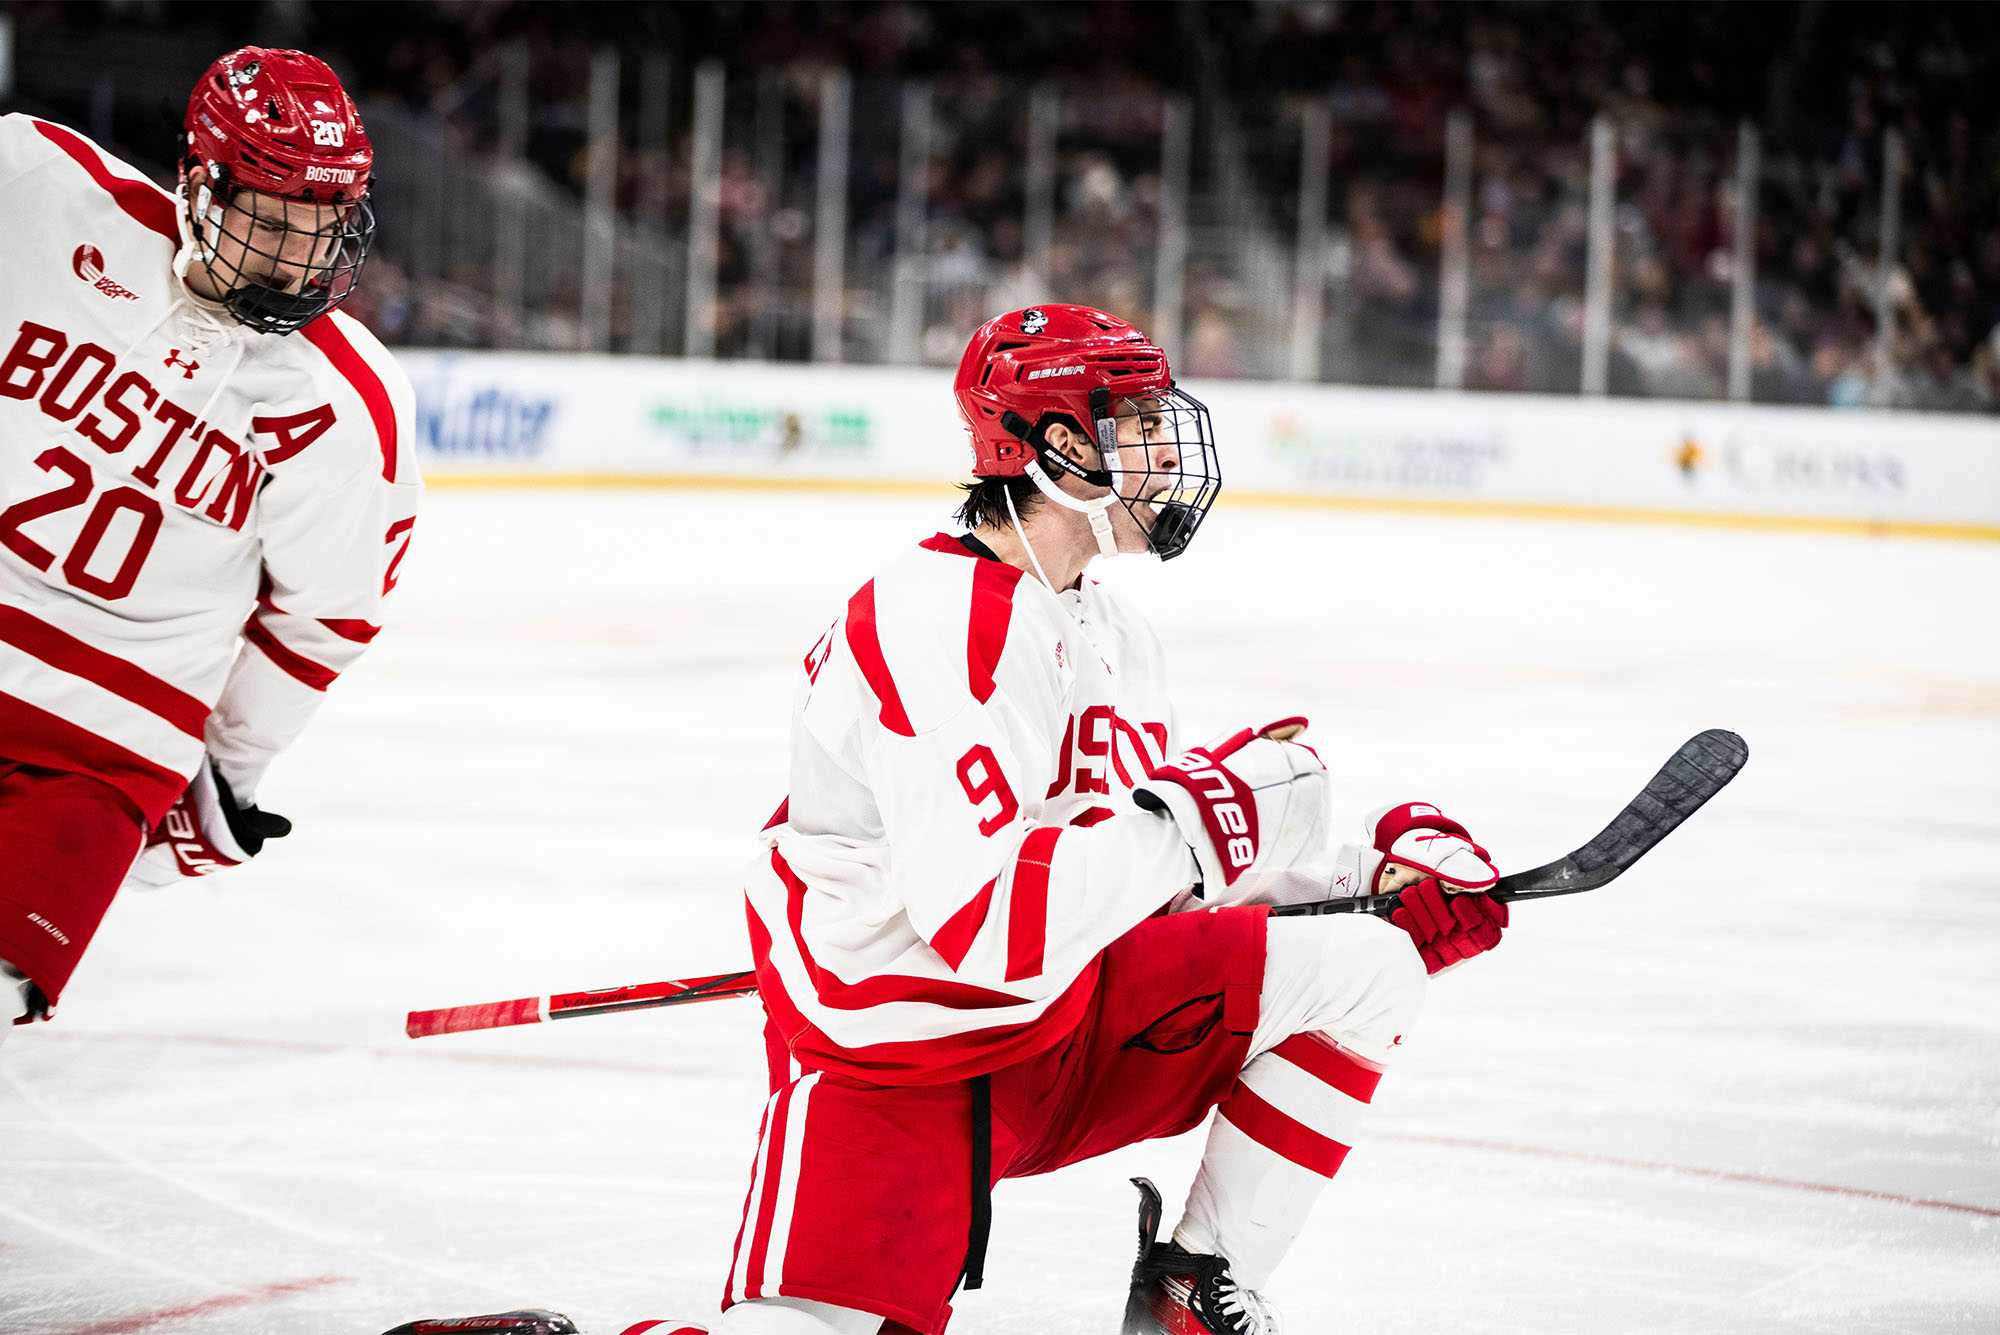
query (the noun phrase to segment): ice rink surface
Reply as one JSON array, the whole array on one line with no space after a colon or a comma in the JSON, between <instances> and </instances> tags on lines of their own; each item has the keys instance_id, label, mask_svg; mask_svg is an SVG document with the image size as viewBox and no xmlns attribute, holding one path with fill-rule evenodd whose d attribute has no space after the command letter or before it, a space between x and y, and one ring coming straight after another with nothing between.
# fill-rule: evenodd
<instances>
[{"instance_id":1,"label":"ice rink surface","mask_svg":"<svg viewBox=\"0 0 2000 1335\"><path fill-rule=\"evenodd\" d=\"M1185 739L1263 716L1311 714L1344 826L1379 800L1428 799L1464 820L1510 871L1558 856L1593 835L1682 739L1709 725L1743 732L1752 758L1739 782L1614 887L1520 910L1503 949L1439 980L1365 1138L1272 1287L1293 1335L1907 1333L2000 1331L2000 545L1232 507L1226 500L1186 557L1166 567L1130 559L1103 571L1153 614L1174 656ZM754 1001L408 1041L405 1010L726 970L748 960L735 877L783 788L788 699L801 656L874 566L944 523L943 503L833 495L437 492L429 500L390 626L261 793L299 829L245 870L117 903L54 1024L16 1032L0 1054L0 1332L371 1335L406 1319L546 1304L607 1335L642 1317L709 1317L720 1293L764 1093ZM1200 1137L1154 1143L999 1191L987 1289L959 1298L954 1334L1109 1335L1131 1256L1134 1173L1158 1179L1177 1209Z\"/></svg>"}]
</instances>

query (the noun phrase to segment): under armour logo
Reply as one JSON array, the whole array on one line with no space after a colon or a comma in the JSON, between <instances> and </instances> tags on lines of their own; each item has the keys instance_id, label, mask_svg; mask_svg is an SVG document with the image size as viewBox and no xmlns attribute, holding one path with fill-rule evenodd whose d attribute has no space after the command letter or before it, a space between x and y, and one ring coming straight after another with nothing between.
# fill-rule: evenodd
<instances>
[{"instance_id":1,"label":"under armour logo","mask_svg":"<svg viewBox=\"0 0 2000 1335\"><path fill-rule=\"evenodd\" d=\"M181 367L184 378L192 379L199 366L199 362L191 360L184 361L179 358L179 348L170 349L169 355L163 360L163 365L169 367Z\"/></svg>"},{"instance_id":2,"label":"under armour logo","mask_svg":"<svg viewBox=\"0 0 2000 1335\"><path fill-rule=\"evenodd\" d=\"M1392 1038L1390 1046L1400 1046L1403 1042L1403 1035L1397 1035Z\"/></svg>"}]
</instances>

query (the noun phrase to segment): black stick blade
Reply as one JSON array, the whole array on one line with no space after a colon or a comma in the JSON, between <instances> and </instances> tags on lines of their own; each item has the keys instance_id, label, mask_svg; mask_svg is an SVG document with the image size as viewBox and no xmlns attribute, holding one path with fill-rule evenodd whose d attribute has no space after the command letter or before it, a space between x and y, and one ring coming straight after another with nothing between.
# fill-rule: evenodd
<instances>
[{"instance_id":1,"label":"black stick blade","mask_svg":"<svg viewBox=\"0 0 2000 1335\"><path fill-rule=\"evenodd\" d=\"M1686 741L1635 798L1595 837L1562 860L1502 878L1492 893L1499 901L1547 897L1596 889L1624 872L1727 785L1743 767L1748 757L1748 746L1737 733L1711 728Z\"/></svg>"},{"instance_id":2,"label":"black stick blade","mask_svg":"<svg viewBox=\"0 0 2000 1335\"><path fill-rule=\"evenodd\" d=\"M1597 889L1624 872L1729 783L1747 762L1748 746L1739 735L1720 728L1704 731L1683 744L1633 800L1593 839L1560 860L1501 878L1489 895L1498 902L1551 897ZM1391 914L1400 903L1400 893L1393 893L1274 907L1273 916L1314 916L1345 913Z\"/></svg>"}]
</instances>

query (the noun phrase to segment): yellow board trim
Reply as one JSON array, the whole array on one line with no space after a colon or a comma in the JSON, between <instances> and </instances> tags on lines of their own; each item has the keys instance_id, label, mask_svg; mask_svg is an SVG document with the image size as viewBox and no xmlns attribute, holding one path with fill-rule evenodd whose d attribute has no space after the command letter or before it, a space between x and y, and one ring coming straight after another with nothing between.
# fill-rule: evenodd
<instances>
[{"instance_id":1,"label":"yellow board trim","mask_svg":"<svg viewBox=\"0 0 2000 1335\"><path fill-rule=\"evenodd\" d=\"M1875 521L1827 516L1804 516L1563 505L1436 498L1428 499L1225 491L1223 504L1270 508L1334 509L1373 512L1593 522L1636 523L1697 527L2000 542L2000 525L1955 524L1918 521ZM495 473L428 476L426 484L439 489L561 489L722 490L761 492L928 495L947 502L952 484L940 481L620 473Z\"/></svg>"}]
</instances>

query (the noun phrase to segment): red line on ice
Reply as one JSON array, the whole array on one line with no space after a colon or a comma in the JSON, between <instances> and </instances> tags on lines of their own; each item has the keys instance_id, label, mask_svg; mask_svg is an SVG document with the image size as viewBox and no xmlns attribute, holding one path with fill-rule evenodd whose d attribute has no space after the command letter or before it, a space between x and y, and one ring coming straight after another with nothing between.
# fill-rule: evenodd
<instances>
[{"instance_id":1,"label":"red line on ice","mask_svg":"<svg viewBox=\"0 0 2000 1335\"><path fill-rule=\"evenodd\" d=\"M242 1293L223 1295L177 1306L63 1329L55 1335L121 1335L148 1330L167 1322L201 1317L230 1309L260 1305L312 1290L353 1281L345 1276L320 1276L266 1284Z\"/></svg>"},{"instance_id":2,"label":"red line on ice","mask_svg":"<svg viewBox=\"0 0 2000 1335\"><path fill-rule=\"evenodd\" d=\"M1486 1150L1690 1176L1749 1185L1764 1186L1852 1197L2000 1219L2000 1209L1864 1188L1837 1185L1588 1152L1455 1137L1392 1132L1382 1132L1382 1138L1460 1148Z\"/></svg>"}]
</instances>

